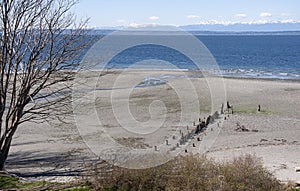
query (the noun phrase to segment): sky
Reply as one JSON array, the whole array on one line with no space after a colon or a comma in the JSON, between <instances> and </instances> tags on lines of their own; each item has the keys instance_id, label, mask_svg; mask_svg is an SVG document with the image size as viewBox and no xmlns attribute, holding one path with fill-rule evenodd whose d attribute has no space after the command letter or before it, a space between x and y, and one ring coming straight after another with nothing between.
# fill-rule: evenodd
<instances>
[{"instance_id":1,"label":"sky","mask_svg":"<svg viewBox=\"0 0 300 191\"><path fill-rule=\"evenodd\" d=\"M152 24L167 25L173 25L178 26L196 24L221 24L244 23L255 23L284 22L296 22L300 21L300 0L150 0L80 0L78 4L74 8L74 12L78 18L90 18L89 23L89 27L93 28L104 27L127 26L135 27L135 26Z\"/></svg>"}]
</instances>

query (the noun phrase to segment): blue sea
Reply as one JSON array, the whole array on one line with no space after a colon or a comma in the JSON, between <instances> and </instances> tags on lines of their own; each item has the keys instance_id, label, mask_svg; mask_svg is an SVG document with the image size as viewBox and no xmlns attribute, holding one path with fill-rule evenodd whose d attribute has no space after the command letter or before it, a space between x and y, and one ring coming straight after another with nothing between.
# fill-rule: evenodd
<instances>
[{"instance_id":1,"label":"blue sea","mask_svg":"<svg viewBox=\"0 0 300 191\"><path fill-rule=\"evenodd\" d=\"M276 79L300 79L300 35L259 35L198 35L196 36L208 49L214 57L218 65L223 76L232 77L253 78ZM198 69L194 63L184 55L166 47L155 45L147 44L130 48L120 53L111 59L106 68L127 68L134 63L145 60L162 60L170 63L179 69L188 70L194 70ZM160 69L159 64L150 64L153 69Z\"/></svg>"}]
</instances>

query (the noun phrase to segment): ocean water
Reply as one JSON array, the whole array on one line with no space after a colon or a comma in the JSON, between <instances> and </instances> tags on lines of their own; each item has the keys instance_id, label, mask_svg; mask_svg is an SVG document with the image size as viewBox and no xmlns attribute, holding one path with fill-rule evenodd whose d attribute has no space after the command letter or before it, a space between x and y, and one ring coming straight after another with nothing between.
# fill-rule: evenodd
<instances>
[{"instance_id":1,"label":"ocean water","mask_svg":"<svg viewBox=\"0 0 300 191\"><path fill-rule=\"evenodd\" d=\"M199 36L198 38L204 43L214 56L221 69L225 75L243 77L263 78L300 79L300 36L296 35L261 35L252 35L254 36L247 35L245 36Z\"/></svg>"},{"instance_id":2,"label":"ocean water","mask_svg":"<svg viewBox=\"0 0 300 191\"><path fill-rule=\"evenodd\" d=\"M196 36L208 49L215 58L223 76L235 77L258 78L291 79L300 79L300 35L200 35ZM140 68L163 69L167 69L161 61L170 63L178 69L189 70L194 70L199 69L196 64L191 61L188 57L177 51L163 46L149 44L145 44L127 49L112 58L106 66L108 68L127 68L136 63L146 60L149 60ZM210 71L213 76L214 71Z\"/></svg>"}]
</instances>

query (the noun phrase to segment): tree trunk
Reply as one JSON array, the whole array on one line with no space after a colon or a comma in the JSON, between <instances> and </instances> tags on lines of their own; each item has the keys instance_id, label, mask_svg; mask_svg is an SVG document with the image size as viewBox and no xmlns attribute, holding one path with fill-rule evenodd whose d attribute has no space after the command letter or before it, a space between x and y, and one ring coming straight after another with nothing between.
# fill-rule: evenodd
<instances>
[{"instance_id":1,"label":"tree trunk","mask_svg":"<svg viewBox=\"0 0 300 191\"><path fill-rule=\"evenodd\" d=\"M20 124L30 121L40 123L49 120L49 117L58 119L71 114L67 106L72 100L66 92L72 91L72 81L74 72L65 72L70 71L78 70L82 53L85 52L84 48L91 43L87 35L86 25L85 21L77 23L75 16L71 11L77 0L2 0L0 3L0 108L0 171L5 169L5 162L7 159L14 134Z\"/></svg>"},{"instance_id":2,"label":"tree trunk","mask_svg":"<svg viewBox=\"0 0 300 191\"><path fill-rule=\"evenodd\" d=\"M0 171L5 171L5 163L8 156L10 145L9 143L9 145L3 148L0 152Z\"/></svg>"}]
</instances>

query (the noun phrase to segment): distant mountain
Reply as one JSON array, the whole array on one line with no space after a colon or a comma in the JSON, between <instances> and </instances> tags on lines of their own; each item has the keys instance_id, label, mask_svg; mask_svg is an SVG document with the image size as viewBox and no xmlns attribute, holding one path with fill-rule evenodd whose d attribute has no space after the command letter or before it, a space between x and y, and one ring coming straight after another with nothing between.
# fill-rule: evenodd
<instances>
[{"instance_id":1,"label":"distant mountain","mask_svg":"<svg viewBox=\"0 0 300 191\"><path fill-rule=\"evenodd\" d=\"M300 35L300 22L274 22L272 23L260 23L244 24L240 23L230 24L215 24L211 23L179 26L178 28L182 30L190 32L196 35L240 35L238 34L245 35ZM106 35L112 32L120 30L127 30L127 28L122 26L116 27L106 27L96 28L91 30L89 34L94 35ZM146 32L150 29L156 30L156 26L141 25L132 29L137 29L142 32L142 31ZM158 25L161 31L164 27ZM167 32L169 31L164 31Z\"/></svg>"},{"instance_id":2,"label":"distant mountain","mask_svg":"<svg viewBox=\"0 0 300 191\"><path fill-rule=\"evenodd\" d=\"M297 22L293 23L275 23L255 24L231 24L227 25L219 24L202 24L190 25L180 26L179 28L186 31L220 31L227 32L225 31L232 32L252 32L250 31L257 32L272 32L277 31L275 32L282 31L300 31L300 22Z\"/></svg>"}]
</instances>

